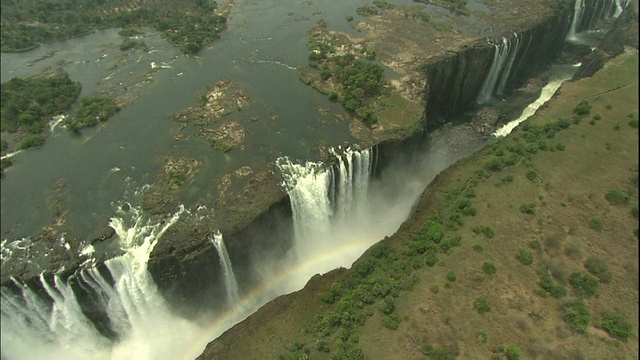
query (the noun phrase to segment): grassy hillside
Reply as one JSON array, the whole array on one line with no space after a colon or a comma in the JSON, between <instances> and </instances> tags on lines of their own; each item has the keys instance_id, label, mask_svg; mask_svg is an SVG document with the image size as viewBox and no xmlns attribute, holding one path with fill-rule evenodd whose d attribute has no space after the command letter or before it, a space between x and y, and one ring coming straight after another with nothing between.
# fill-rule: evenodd
<instances>
[{"instance_id":1,"label":"grassy hillside","mask_svg":"<svg viewBox=\"0 0 640 360\"><path fill-rule=\"evenodd\" d=\"M201 358L266 359L450 359L455 358L538 359L625 359L638 357L638 55L636 50L616 58L591 78L564 84L559 93L530 120L505 139L444 171L429 185L410 219L393 235L370 249L350 270L339 270L312 280L303 291L278 298L210 344Z\"/></svg>"}]
</instances>

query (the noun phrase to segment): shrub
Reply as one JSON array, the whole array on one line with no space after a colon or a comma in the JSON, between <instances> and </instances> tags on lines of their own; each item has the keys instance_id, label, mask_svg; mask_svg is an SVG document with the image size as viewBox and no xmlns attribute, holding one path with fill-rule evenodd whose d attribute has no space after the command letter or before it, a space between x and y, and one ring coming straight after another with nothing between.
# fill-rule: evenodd
<instances>
[{"instance_id":1,"label":"shrub","mask_svg":"<svg viewBox=\"0 0 640 360\"><path fill-rule=\"evenodd\" d=\"M581 301L576 301L565 304L563 307L564 314L563 315L564 321L574 330L580 332L584 332L588 326L591 318L591 314L589 310L586 306L584 302L580 300Z\"/></svg>"},{"instance_id":2,"label":"shrub","mask_svg":"<svg viewBox=\"0 0 640 360\"><path fill-rule=\"evenodd\" d=\"M557 285L548 275L544 275L539 282L540 287L546 292L544 293L549 293L552 297L556 298L560 298L566 296L568 290L563 286Z\"/></svg>"},{"instance_id":3,"label":"shrub","mask_svg":"<svg viewBox=\"0 0 640 360\"><path fill-rule=\"evenodd\" d=\"M430 346L427 346L421 351L432 360L453 360L455 359L455 355L450 353L444 349L440 348L434 348Z\"/></svg>"},{"instance_id":4,"label":"shrub","mask_svg":"<svg viewBox=\"0 0 640 360\"><path fill-rule=\"evenodd\" d=\"M527 214L535 215L536 209L536 204L534 203L528 203L520 206L520 208L519 208L522 213Z\"/></svg>"},{"instance_id":5,"label":"shrub","mask_svg":"<svg viewBox=\"0 0 640 360\"><path fill-rule=\"evenodd\" d=\"M608 192L605 196L606 199L613 205L620 205L625 204L629 202L629 195L627 192L617 189L613 189Z\"/></svg>"},{"instance_id":6,"label":"shrub","mask_svg":"<svg viewBox=\"0 0 640 360\"><path fill-rule=\"evenodd\" d=\"M492 263L488 262L484 262L482 266L483 271L487 274L491 275L496 273L497 269L495 265Z\"/></svg>"},{"instance_id":7,"label":"shrub","mask_svg":"<svg viewBox=\"0 0 640 360\"><path fill-rule=\"evenodd\" d=\"M527 172L526 176L530 181L534 181L538 178L537 173L536 171L532 170L531 170Z\"/></svg>"},{"instance_id":8,"label":"shrub","mask_svg":"<svg viewBox=\"0 0 640 360\"><path fill-rule=\"evenodd\" d=\"M613 336L624 338L628 338L633 336L633 324L630 320L628 315L621 310L615 310L615 311L606 313L602 322L602 327Z\"/></svg>"},{"instance_id":9,"label":"shrub","mask_svg":"<svg viewBox=\"0 0 640 360\"><path fill-rule=\"evenodd\" d=\"M330 348L326 340L322 339L318 339L316 343L316 350L322 352L326 352L326 353L330 352Z\"/></svg>"},{"instance_id":10,"label":"shrub","mask_svg":"<svg viewBox=\"0 0 640 360\"><path fill-rule=\"evenodd\" d=\"M598 289L599 283L599 279L594 276L577 272L575 272L570 275L569 280L570 285L572 286L576 294L581 297L589 297L595 295Z\"/></svg>"},{"instance_id":11,"label":"shrub","mask_svg":"<svg viewBox=\"0 0 640 360\"><path fill-rule=\"evenodd\" d=\"M603 229L603 222L601 218L597 217L592 217L589 224L589 227L594 230L598 231L602 231Z\"/></svg>"},{"instance_id":12,"label":"shrub","mask_svg":"<svg viewBox=\"0 0 640 360\"><path fill-rule=\"evenodd\" d=\"M474 334L476 334L476 338L478 341L478 342L483 344L487 342L488 340L488 335L483 331L479 330Z\"/></svg>"},{"instance_id":13,"label":"shrub","mask_svg":"<svg viewBox=\"0 0 640 360\"><path fill-rule=\"evenodd\" d=\"M589 114L592 106L587 100L583 100L574 108L573 113L574 113L578 115L585 115Z\"/></svg>"},{"instance_id":14,"label":"shrub","mask_svg":"<svg viewBox=\"0 0 640 360\"><path fill-rule=\"evenodd\" d=\"M515 256L518 261L524 265L531 265L533 262L533 255L528 250L521 248L520 248L516 254L516 256Z\"/></svg>"},{"instance_id":15,"label":"shrub","mask_svg":"<svg viewBox=\"0 0 640 360\"><path fill-rule=\"evenodd\" d=\"M382 325L386 328L391 330L395 330L398 328L401 321L400 317L396 314L391 314L382 318Z\"/></svg>"},{"instance_id":16,"label":"shrub","mask_svg":"<svg viewBox=\"0 0 640 360\"><path fill-rule=\"evenodd\" d=\"M473 250L475 250L477 252L482 252L483 250L483 249L482 245L478 244L476 244L473 246Z\"/></svg>"},{"instance_id":17,"label":"shrub","mask_svg":"<svg viewBox=\"0 0 640 360\"><path fill-rule=\"evenodd\" d=\"M507 359L512 360L518 360L522 357L522 352L519 346L515 344L511 344L506 347L505 352Z\"/></svg>"},{"instance_id":18,"label":"shrub","mask_svg":"<svg viewBox=\"0 0 640 360\"><path fill-rule=\"evenodd\" d=\"M457 279L456 273L453 271L449 271L446 276L446 279L450 282L455 282Z\"/></svg>"},{"instance_id":19,"label":"shrub","mask_svg":"<svg viewBox=\"0 0 640 360\"><path fill-rule=\"evenodd\" d=\"M596 256L591 256L585 261L584 265L588 272L592 275L597 277L600 282L606 283L610 283L611 279L612 279L612 275L609 269L608 265L605 260Z\"/></svg>"},{"instance_id":20,"label":"shrub","mask_svg":"<svg viewBox=\"0 0 640 360\"><path fill-rule=\"evenodd\" d=\"M425 256L425 262L427 266L432 267L436 264L438 260L437 256L433 251Z\"/></svg>"},{"instance_id":21,"label":"shrub","mask_svg":"<svg viewBox=\"0 0 640 360\"><path fill-rule=\"evenodd\" d=\"M435 284L430 286L430 291L435 294L437 294L439 291L439 286Z\"/></svg>"},{"instance_id":22,"label":"shrub","mask_svg":"<svg viewBox=\"0 0 640 360\"><path fill-rule=\"evenodd\" d=\"M28 135L23 138L18 148L22 150L34 147L38 147L45 143L45 135L41 134L34 134L32 135Z\"/></svg>"},{"instance_id":23,"label":"shrub","mask_svg":"<svg viewBox=\"0 0 640 360\"><path fill-rule=\"evenodd\" d=\"M487 238L492 238L495 236L495 232L491 227L487 226L477 226L472 228L472 230L475 234L479 234L481 233Z\"/></svg>"},{"instance_id":24,"label":"shrub","mask_svg":"<svg viewBox=\"0 0 640 360\"><path fill-rule=\"evenodd\" d=\"M508 175L506 176L501 179L502 183L509 183L513 182L513 178L514 179L512 175Z\"/></svg>"},{"instance_id":25,"label":"shrub","mask_svg":"<svg viewBox=\"0 0 640 360\"><path fill-rule=\"evenodd\" d=\"M542 250L542 246L538 240L530 240L528 244L531 249L538 250Z\"/></svg>"},{"instance_id":26,"label":"shrub","mask_svg":"<svg viewBox=\"0 0 640 360\"><path fill-rule=\"evenodd\" d=\"M474 302L474 308L479 314L483 314L490 311L491 310L491 306L489 300L485 297L478 297Z\"/></svg>"}]
</instances>

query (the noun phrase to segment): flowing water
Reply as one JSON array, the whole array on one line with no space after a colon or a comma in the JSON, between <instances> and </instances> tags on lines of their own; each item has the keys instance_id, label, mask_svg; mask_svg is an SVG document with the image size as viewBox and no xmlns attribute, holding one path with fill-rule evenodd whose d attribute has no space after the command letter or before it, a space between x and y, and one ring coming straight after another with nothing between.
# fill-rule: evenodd
<instances>
[{"instance_id":1,"label":"flowing water","mask_svg":"<svg viewBox=\"0 0 640 360\"><path fill-rule=\"evenodd\" d=\"M52 221L53 216L45 207L50 188L59 178L67 179L71 196L66 199L70 214L67 226L81 236L105 221L115 230L122 253L97 269L91 259L69 279L42 274L36 287L14 280L12 290L2 288L2 359L40 358L61 359L190 359L199 355L207 343L275 297L302 288L311 276L342 266L349 266L372 244L396 231L426 185L446 166L478 149L470 148L445 158L432 151L397 160L375 179L370 176L375 165L375 148L333 148L334 164L322 164L310 150L318 140L334 145L350 139L345 122L319 126L313 107L323 106L339 113L343 110L297 80L296 68L307 65L306 30L319 19L343 19L366 1L304 4L291 0L284 3L240 2L233 11L222 38L195 57L184 57L152 34L144 39L153 50L120 59L117 48L121 40L115 30L101 31L87 37L50 45L22 54L2 54L2 82L13 76L30 76L64 59L72 78L83 82L83 95L96 93L105 83L124 92L128 78L149 78L153 80L135 88L142 98L128 106L101 128L86 130L80 138L69 137L58 125L53 127L53 135L41 149L14 154L16 164L2 181L2 226L4 259L11 254L11 247L29 247L29 239L19 240ZM225 310L204 316L197 324L176 315L159 293L147 269L148 258L160 236L189 212L182 207L163 221L150 218L134 203L126 213L120 207L114 216L114 204L126 197L131 184L149 183L161 168L166 154L186 154L203 160L201 187L242 165L257 167L276 161L291 201L295 231L294 248L282 259L257 258L253 266L260 285L240 292L220 233L213 236L223 269L227 294ZM234 150L225 156L198 142L177 142L172 138L179 125L170 121L169 116L189 106L211 83L228 77L245 86L254 101L237 116L245 120L274 110L279 120L269 126L243 121L247 129L246 150ZM491 75L486 79L482 97L488 99L505 85L520 42L517 36L497 45ZM108 321L99 327L84 315L75 292L78 285L91 295L92 303ZM346 21L336 21L335 29L354 33ZM441 138L440 149L447 147L447 138ZM95 250L89 245L83 253L92 254ZM52 51L55 55L34 62Z\"/></svg>"},{"instance_id":2,"label":"flowing water","mask_svg":"<svg viewBox=\"0 0 640 360\"><path fill-rule=\"evenodd\" d=\"M223 275L227 298L227 305L230 307L237 303L240 298L238 285L226 247L221 233L218 231L214 233L212 241L217 251L223 271Z\"/></svg>"}]
</instances>

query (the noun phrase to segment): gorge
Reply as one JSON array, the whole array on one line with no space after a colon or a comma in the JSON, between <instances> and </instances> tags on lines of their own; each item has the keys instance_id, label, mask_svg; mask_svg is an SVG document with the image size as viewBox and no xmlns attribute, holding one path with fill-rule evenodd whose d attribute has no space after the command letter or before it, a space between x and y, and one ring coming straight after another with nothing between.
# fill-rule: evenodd
<instances>
[{"instance_id":1,"label":"gorge","mask_svg":"<svg viewBox=\"0 0 640 360\"><path fill-rule=\"evenodd\" d=\"M399 131L386 127L387 133L360 140L365 146L327 146L319 159L298 161L282 155L269 165L266 178L253 183L256 206L241 213L230 213L235 219L226 223L222 215L212 216L207 204L187 208L166 202L167 211L152 215L142 205L142 187L116 202L117 209L101 239L81 247L68 244L63 233L49 245L61 249L57 260L40 260L41 266L20 264L19 254L32 247L27 240L3 241L2 302L2 358L13 359L25 356L69 359L93 357L128 358L134 352L138 358L193 358L201 354L206 344L277 296L301 289L313 275L349 266L377 241L394 233L412 211L412 206L427 184L445 167L483 147L490 139L476 136L470 143L446 145L447 137L435 137L452 119L482 104L498 105L505 96L513 93L556 58L564 46L564 40L594 26L596 20L620 15L626 1L553 1L556 9L530 23L505 30L493 42L477 38L454 50L440 53L421 64L425 79L425 116ZM384 63L384 49L379 56ZM500 121L512 120L505 115Z\"/></svg>"}]
</instances>

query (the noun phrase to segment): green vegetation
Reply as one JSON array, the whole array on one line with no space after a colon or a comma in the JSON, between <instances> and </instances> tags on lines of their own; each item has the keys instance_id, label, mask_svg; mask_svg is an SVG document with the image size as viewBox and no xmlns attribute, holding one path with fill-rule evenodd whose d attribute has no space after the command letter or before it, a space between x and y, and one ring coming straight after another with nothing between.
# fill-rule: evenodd
<instances>
[{"instance_id":1,"label":"green vegetation","mask_svg":"<svg viewBox=\"0 0 640 360\"><path fill-rule=\"evenodd\" d=\"M589 310L586 306L584 302L580 300L568 303L563 306L563 318L566 323L574 330L581 333L585 331L589 324L591 318L591 314Z\"/></svg>"},{"instance_id":2,"label":"green vegetation","mask_svg":"<svg viewBox=\"0 0 640 360\"><path fill-rule=\"evenodd\" d=\"M485 274L491 275L496 273L497 271L497 270L496 266L492 263L488 262L484 262L482 266L482 269Z\"/></svg>"},{"instance_id":3,"label":"green vegetation","mask_svg":"<svg viewBox=\"0 0 640 360\"><path fill-rule=\"evenodd\" d=\"M628 118L630 118L629 122L628 120L628 125L633 128L638 129L639 123L638 118L638 114L639 113L636 112L628 114Z\"/></svg>"},{"instance_id":4,"label":"green vegetation","mask_svg":"<svg viewBox=\"0 0 640 360\"><path fill-rule=\"evenodd\" d=\"M587 100L583 100L574 108L573 113L574 113L578 115L587 115L589 114L592 107L592 106Z\"/></svg>"},{"instance_id":5,"label":"green vegetation","mask_svg":"<svg viewBox=\"0 0 640 360\"><path fill-rule=\"evenodd\" d=\"M491 310L491 306L489 300L485 297L478 297L474 302L474 308L479 314L483 314L490 311Z\"/></svg>"},{"instance_id":6,"label":"green vegetation","mask_svg":"<svg viewBox=\"0 0 640 360\"><path fill-rule=\"evenodd\" d=\"M451 282L455 282L457 280L457 276L455 272L453 271L449 271L446 276L447 281Z\"/></svg>"},{"instance_id":7,"label":"green vegetation","mask_svg":"<svg viewBox=\"0 0 640 360\"><path fill-rule=\"evenodd\" d=\"M589 223L589 227L594 230L601 232L603 230L604 226L603 222L601 218L596 216L591 218Z\"/></svg>"},{"instance_id":8,"label":"green vegetation","mask_svg":"<svg viewBox=\"0 0 640 360\"><path fill-rule=\"evenodd\" d=\"M489 226L476 226L472 228L472 231L476 234L482 234L488 239L492 239L495 235L495 231Z\"/></svg>"},{"instance_id":9,"label":"green vegetation","mask_svg":"<svg viewBox=\"0 0 640 360\"><path fill-rule=\"evenodd\" d=\"M524 265L531 265L533 262L533 256L530 251L527 250L523 248L520 248L517 252L515 257L518 261Z\"/></svg>"},{"instance_id":10,"label":"green vegetation","mask_svg":"<svg viewBox=\"0 0 640 360\"><path fill-rule=\"evenodd\" d=\"M61 72L51 76L26 79L14 78L0 86L0 98L1 110L0 130L12 133L20 131L34 134L41 133L53 116L66 112L76 100L80 94L81 86L79 82L73 82L66 73Z\"/></svg>"},{"instance_id":11,"label":"green vegetation","mask_svg":"<svg viewBox=\"0 0 640 360\"><path fill-rule=\"evenodd\" d=\"M422 351L422 353L432 360L453 360L457 357L453 354L442 348L435 348L431 346L425 346Z\"/></svg>"},{"instance_id":12,"label":"green vegetation","mask_svg":"<svg viewBox=\"0 0 640 360\"><path fill-rule=\"evenodd\" d=\"M180 49L183 53L190 54L198 51L206 44L216 39L225 27L227 17L214 14L218 4L213 0L194 0L182 1L174 0L166 1L154 0L142 2L134 6L113 2L90 0L81 0L67 1L59 0L45 1L35 0L13 1L2 1L2 10L1 14L2 24L1 34L2 40L1 50L7 52L27 50L36 47L40 44L63 40L87 34L96 29L124 27L123 36L132 36L135 30L128 30L133 27L147 27L159 32L171 43Z\"/></svg>"},{"instance_id":13,"label":"green vegetation","mask_svg":"<svg viewBox=\"0 0 640 360\"><path fill-rule=\"evenodd\" d=\"M545 274L541 278L539 281L539 284L543 291L544 292L540 294L544 296L548 294L555 298L560 298L566 296L567 292L566 287L556 284L551 277Z\"/></svg>"},{"instance_id":14,"label":"green vegetation","mask_svg":"<svg viewBox=\"0 0 640 360\"><path fill-rule=\"evenodd\" d=\"M629 315L624 312L620 310L614 310L616 311L606 313L602 321L602 328L606 330L610 334L617 337L624 338L629 338L633 336L633 323L629 317Z\"/></svg>"},{"instance_id":15,"label":"green vegetation","mask_svg":"<svg viewBox=\"0 0 640 360\"><path fill-rule=\"evenodd\" d=\"M591 256L585 261L584 265L590 274L598 278L600 282L605 283L609 283L612 279L612 274L609 269L609 267L605 260L596 256Z\"/></svg>"},{"instance_id":16,"label":"green vegetation","mask_svg":"<svg viewBox=\"0 0 640 360\"><path fill-rule=\"evenodd\" d=\"M536 211L536 204L534 203L528 203L520 206L520 211L525 214L535 215Z\"/></svg>"},{"instance_id":17,"label":"green vegetation","mask_svg":"<svg viewBox=\"0 0 640 360\"><path fill-rule=\"evenodd\" d=\"M629 201L629 195L627 192L617 189L613 189L608 192L605 196L606 199L613 205L620 205L627 204Z\"/></svg>"},{"instance_id":18,"label":"green vegetation","mask_svg":"<svg viewBox=\"0 0 640 360\"><path fill-rule=\"evenodd\" d=\"M521 358L522 354L522 352L519 346L515 344L511 344L507 346L505 350L505 354L508 360L517 360Z\"/></svg>"},{"instance_id":19,"label":"green vegetation","mask_svg":"<svg viewBox=\"0 0 640 360\"><path fill-rule=\"evenodd\" d=\"M80 129L94 126L100 122L105 122L110 117L120 110L113 99L102 97L92 97L90 98L82 98L80 102L80 106L75 115L66 119L66 123L67 129L73 133L77 133Z\"/></svg>"},{"instance_id":20,"label":"green vegetation","mask_svg":"<svg viewBox=\"0 0 640 360\"><path fill-rule=\"evenodd\" d=\"M45 143L45 135L43 134L29 134L23 138L19 146L19 150L24 150L29 148L38 147Z\"/></svg>"},{"instance_id":21,"label":"green vegetation","mask_svg":"<svg viewBox=\"0 0 640 360\"><path fill-rule=\"evenodd\" d=\"M569 282L572 287L574 291L578 296L583 298L590 297L596 294L599 286L599 279L594 276L577 272L573 272L569 278Z\"/></svg>"}]
</instances>

